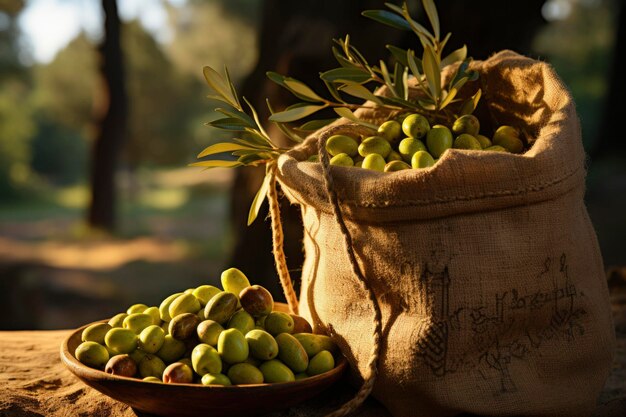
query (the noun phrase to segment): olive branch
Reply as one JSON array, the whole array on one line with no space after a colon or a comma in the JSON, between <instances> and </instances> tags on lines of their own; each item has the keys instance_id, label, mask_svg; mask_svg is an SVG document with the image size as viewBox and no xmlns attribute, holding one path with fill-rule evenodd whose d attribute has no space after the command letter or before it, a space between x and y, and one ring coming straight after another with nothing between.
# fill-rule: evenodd
<instances>
[{"instance_id":1,"label":"olive branch","mask_svg":"<svg viewBox=\"0 0 626 417\"><path fill-rule=\"evenodd\" d=\"M362 12L363 16L400 30L411 31L417 35L423 51L419 59L415 50L386 45L395 63L390 69L383 60L372 66L351 42L349 36L334 41L332 52L340 67L319 73L327 91L318 93L299 80L273 72L266 73L269 79L292 93L300 101L276 113L268 100L267 105L271 114L269 118L288 138L297 143L302 142L307 135L337 119L320 119L310 120L295 128L289 124L307 118L326 108L332 108L337 115L374 130L379 127L358 118L353 111L362 108L383 108L392 111L403 111L421 114L439 123L449 124L459 116L474 113L481 96L481 89L468 99L462 101L457 95L466 83L478 79L478 73L469 69L471 58L467 56L467 46L462 47L444 56L443 51L451 36L449 32L442 40L437 10L432 0L421 0L432 30L432 32L411 17L406 2L401 7L390 3L384 3L389 10L369 10ZM224 107L214 109L225 117L206 123L210 126L235 133L238 137L209 146L199 154L198 158L213 157L190 165L208 168L268 165L289 149L277 146L263 128L256 111L246 98L242 98L249 111L244 110L225 66L223 75L206 65L203 70L206 81L214 93L208 97L223 103ZM248 217L248 225L254 221L266 196L271 175L266 169L266 176L252 203ZM445 67L460 62L452 78L442 85L442 72ZM237 159L213 159L218 155L228 152ZM419 93L411 95L409 82L413 78ZM387 92L382 94L383 86Z\"/></svg>"}]
</instances>

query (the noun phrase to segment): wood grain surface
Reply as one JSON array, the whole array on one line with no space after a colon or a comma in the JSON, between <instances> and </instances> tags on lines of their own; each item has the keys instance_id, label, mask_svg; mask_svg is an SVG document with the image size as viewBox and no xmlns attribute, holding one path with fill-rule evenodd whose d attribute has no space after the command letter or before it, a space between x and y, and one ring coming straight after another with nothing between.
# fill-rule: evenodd
<instances>
[{"instance_id":1,"label":"wood grain surface","mask_svg":"<svg viewBox=\"0 0 626 417\"><path fill-rule=\"evenodd\" d=\"M22 331L0 332L0 417L77 416L95 416L128 417L145 415L90 388L69 372L61 362L59 352L62 341L72 333L68 331ZM618 342L618 349L612 372L599 399L599 404L593 417L626 417L626 280L620 279L610 282L612 302ZM304 403L282 412L267 414L271 417L318 417L338 407L355 393L345 377L328 391ZM361 417L391 417L379 403L370 398L355 416Z\"/></svg>"}]
</instances>

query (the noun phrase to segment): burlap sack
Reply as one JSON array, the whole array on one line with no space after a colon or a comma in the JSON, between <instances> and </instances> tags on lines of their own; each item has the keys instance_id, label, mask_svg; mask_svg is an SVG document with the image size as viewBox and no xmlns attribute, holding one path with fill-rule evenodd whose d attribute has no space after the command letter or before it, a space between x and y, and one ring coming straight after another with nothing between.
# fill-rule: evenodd
<instances>
[{"instance_id":1,"label":"burlap sack","mask_svg":"<svg viewBox=\"0 0 626 417\"><path fill-rule=\"evenodd\" d=\"M480 72L489 118L499 123L525 127L533 146L523 155L457 150L449 150L433 168L383 174L363 169L330 167L331 179L359 267L383 316L378 375L372 394L396 417L423 416L452 416L465 412L487 416L589 416L609 371L615 344L606 280L597 241L584 204L585 156L581 141L579 123L571 96L549 65L505 51L472 66ZM320 131L279 159L277 177L288 199L301 206L305 232L300 313L335 337L356 374L367 375L373 343L375 309L350 265L349 251L330 202L321 163L304 162L331 134L359 132L360 127L341 123ZM388 114L364 114L381 122Z\"/></svg>"}]
</instances>

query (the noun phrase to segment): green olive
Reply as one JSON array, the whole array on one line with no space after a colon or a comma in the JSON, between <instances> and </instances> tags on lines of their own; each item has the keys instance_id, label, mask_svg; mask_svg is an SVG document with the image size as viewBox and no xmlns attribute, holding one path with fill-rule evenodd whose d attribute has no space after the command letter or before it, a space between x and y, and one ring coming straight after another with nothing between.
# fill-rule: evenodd
<instances>
[{"instance_id":1,"label":"green olive","mask_svg":"<svg viewBox=\"0 0 626 417\"><path fill-rule=\"evenodd\" d=\"M192 293L199 301L201 307L205 307L209 300L214 296L221 292L221 290L214 286L210 285L201 285L195 289Z\"/></svg>"},{"instance_id":2,"label":"green olive","mask_svg":"<svg viewBox=\"0 0 626 417\"><path fill-rule=\"evenodd\" d=\"M191 354L191 360L193 369L198 375L202 376L208 373L217 374L222 373L222 362L218 351L210 345L201 343L194 348Z\"/></svg>"},{"instance_id":3,"label":"green olive","mask_svg":"<svg viewBox=\"0 0 626 417\"><path fill-rule=\"evenodd\" d=\"M176 293L169 296L163 300L159 307L160 315L162 320L168 323L171 319L171 317L169 313L169 308L173 301L178 297L184 293Z\"/></svg>"},{"instance_id":4,"label":"green olive","mask_svg":"<svg viewBox=\"0 0 626 417\"><path fill-rule=\"evenodd\" d=\"M157 356L149 354L148 353L141 361L138 366L141 377L144 378L152 376L154 377L161 378L166 367L166 366L163 360Z\"/></svg>"},{"instance_id":5,"label":"green olive","mask_svg":"<svg viewBox=\"0 0 626 417\"><path fill-rule=\"evenodd\" d=\"M480 142L473 136L466 133L461 134L454 140L453 147L457 149L478 150L482 149Z\"/></svg>"},{"instance_id":6,"label":"green olive","mask_svg":"<svg viewBox=\"0 0 626 417\"><path fill-rule=\"evenodd\" d=\"M524 149L524 145L522 141L517 137L504 133L498 133L497 131L493 138L494 145L500 146L504 148L508 151L512 153L522 153Z\"/></svg>"},{"instance_id":7,"label":"green olive","mask_svg":"<svg viewBox=\"0 0 626 417\"><path fill-rule=\"evenodd\" d=\"M479 134L474 137L478 140L478 141L480 144L482 149L492 146L492 144L491 140L487 137Z\"/></svg>"},{"instance_id":8,"label":"green olive","mask_svg":"<svg viewBox=\"0 0 626 417\"><path fill-rule=\"evenodd\" d=\"M344 153L341 153L334 156L330 159L330 165L337 166L351 167L355 165L352 159L348 154Z\"/></svg>"},{"instance_id":9,"label":"green olive","mask_svg":"<svg viewBox=\"0 0 626 417\"><path fill-rule=\"evenodd\" d=\"M132 330L125 328L113 328L105 335L105 343L109 349L117 354L128 354L137 348L137 334Z\"/></svg>"},{"instance_id":10,"label":"green olive","mask_svg":"<svg viewBox=\"0 0 626 417\"><path fill-rule=\"evenodd\" d=\"M225 375L220 373L218 374L207 373L202 376L201 381L202 385L212 385L231 386L232 384L229 378Z\"/></svg>"},{"instance_id":11,"label":"green olive","mask_svg":"<svg viewBox=\"0 0 626 417\"><path fill-rule=\"evenodd\" d=\"M392 120L388 120L379 126L378 131L378 135L384 138L392 144L396 143L400 139L402 132L402 126L396 121Z\"/></svg>"},{"instance_id":12,"label":"green olive","mask_svg":"<svg viewBox=\"0 0 626 417\"><path fill-rule=\"evenodd\" d=\"M494 136L498 136L501 134L509 136L513 136L519 138L520 134L519 130L511 126L505 125L499 126L495 133Z\"/></svg>"},{"instance_id":13,"label":"green olive","mask_svg":"<svg viewBox=\"0 0 626 417\"><path fill-rule=\"evenodd\" d=\"M107 332L112 329L111 325L107 323L97 323L91 325L84 329L81 335L81 339L83 342L90 341L98 343L104 346L104 339Z\"/></svg>"},{"instance_id":14,"label":"green olive","mask_svg":"<svg viewBox=\"0 0 626 417\"><path fill-rule=\"evenodd\" d=\"M109 354L106 348L101 344L91 341L87 341L80 344L75 351L75 357L82 363L90 367L101 369L105 366L109 359Z\"/></svg>"},{"instance_id":15,"label":"green olive","mask_svg":"<svg viewBox=\"0 0 626 417\"><path fill-rule=\"evenodd\" d=\"M455 121L452 127L452 130L455 135L468 134L474 136L479 133L480 125L479 120L474 115L468 114L469 115L464 115L457 119Z\"/></svg>"},{"instance_id":16,"label":"green olive","mask_svg":"<svg viewBox=\"0 0 626 417\"><path fill-rule=\"evenodd\" d=\"M381 155L377 154L371 154L366 156L362 163L362 168L377 171L383 172L386 164L385 159Z\"/></svg>"},{"instance_id":17,"label":"green olive","mask_svg":"<svg viewBox=\"0 0 626 417\"><path fill-rule=\"evenodd\" d=\"M419 151L414 154L412 158L411 163L412 168L417 169L427 168L432 166L435 164L435 160L433 158L428 152L424 151Z\"/></svg>"},{"instance_id":18,"label":"green olive","mask_svg":"<svg viewBox=\"0 0 626 417\"><path fill-rule=\"evenodd\" d=\"M262 373L264 378L264 382L271 383L275 383L290 382L296 380L293 371L287 366L279 360L274 359L265 362L259 366L259 369Z\"/></svg>"},{"instance_id":19,"label":"green olive","mask_svg":"<svg viewBox=\"0 0 626 417\"><path fill-rule=\"evenodd\" d=\"M508 153L509 151L505 148L501 146L495 145L483 149L486 151L499 152L503 152Z\"/></svg>"},{"instance_id":20,"label":"green olive","mask_svg":"<svg viewBox=\"0 0 626 417\"><path fill-rule=\"evenodd\" d=\"M205 343L214 347L217 346L217 342L220 334L224 329L220 324L212 320L205 320L200 323L196 329L199 341Z\"/></svg>"},{"instance_id":21,"label":"green olive","mask_svg":"<svg viewBox=\"0 0 626 417\"><path fill-rule=\"evenodd\" d=\"M356 140L351 137L344 135L332 135L326 142L325 146L328 153L332 156L336 156L340 154L346 154L351 157L356 156L358 149L358 144Z\"/></svg>"},{"instance_id":22,"label":"green olive","mask_svg":"<svg viewBox=\"0 0 626 417\"><path fill-rule=\"evenodd\" d=\"M293 372L304 372L307 368L309 362L307 354L304 348L300 343L293 335L286 333L282 333L276 336L276 340L279 349L278 358L288 366Z\"/></svg>"},{"instance_id":23,"label":"green olive","mask_svg":"<svg viewBox=\"0 0 626 417\"><path fill-rule=\"evenodd\" d=\"M333 369L335 365L334 359L331 353L327 350L323 350L317 354L311 359L307 368L306 373L311 376L318 375L329 371Z\"/></svg>"},{"instance_id":24,"label":"green olive","mask_svg":"<svg viewBox=\"0 0 626 417\"><path fill-rule=\"evenodd\" d=\"M421 151L426 151L426 147L423 142L418 139L409 137L401 141L398 147L399 152L402 158L405 162L410 163L412 157L416 152Z\"/></svg>"},{"instance_id":25,"label":"green olive","mask_svg":"<svg viewBox=\"0 0 626 417\"><path fill-rule=\"evenodd\" d=\"M186 350L186 346L184 342L174 339L171 335L167 334L164 338L163 344L156 354L159 357L165 362L170 363L175 361L179 359L185 354Z\"/></svg>"},{"instance_id":26,"label":"green olive","mask_svg":"<svg viewBox=\"0 0 626 417\"><path fill-rule=\"evenodd\" d=\"M243 308L234 314L233 315L228 322L227 328L234 328L238 330L243 334L246 334L255 327L255 321L253 317L247 312Z\"/></svg>"},{"instance_id":27,"label":"green olive","mask_svg":"<svg viewBox=\"0 0 626 417\"><path fill-rule=\"evenodd\" d=\"M193 294L189 293L184 293L176 298L170 305L168 310L170 318L172 319L181 314L189 313L196 314L200 310L201 306L200 302Z\"/></svg>"},{"instance_id":28,"label":"green olive","mask_svg":"<svg viewBox=\"0 0 626 417\"><path fill-rule=\"evenodd\" d=\"M137 364L139 364L144 357L148 355L148 353L143 351L139 349L135 349L135 350L131 352L128 354L131 358Z\"/></svg>"},{"instance_id":29,"label":"green olive","mask_svg":"<svg viewBox=\"0 0 626 417\"><path fill-rule=\"evenodd\" d=\"M160 325L161 323L160 312L158 307L154 306L144 309L143 313L151 316L153 320L153 324L156 325Z\"/></svg>"},{"instance_id":30,"label":"green olive","mask_svg":"<svg viewBox=\"0 0 626 417\"><path fill-rule=\"evenodd\" d=\"M452 134L448 128L442 125L435 125L432 129L428 131L426 143L430 154L435 158L439 158L446 150L451 148L453 143L453 139Z\"/></svg>"},{"instance_id":31,"label":"green olive","mask_svg":"<svg viewBox=\"0 0 626 417\"><path fill-rule=\"evenodd\" d=\"M239 363L230 367L227 374L232 384L236 385L255 384L260 384L264 382L264 378L263 374L259 369L252 365L247 363Z\"/></svg>"},{"instance_id":32,"label":"green olive","mask_svg":"<svg viewBox=\"0 0 626 417\"><path fill-rule=\"evenodd\" d=\"M224 290L238 296L242 290L250 285L249 281L243 272L236 268L231 268L222 272L221 276L221 280L222 286Z\"/></svg>"},{"instance_id":33,"label":"green olive","mask_svg":"<svg viewBox=\"0 0 626 417\"><path fill-rule=\"evenodd\" d=\"M162 381L160 378L153 376L149 376L142 379L142 380L146 382L159 383L163 382Z\"/></svg>"},{"instance_id":34,"label":"green olive","mask_svg":"<svg viewBox=\"0 0 626 417\"><path fill-rule=\"evenodd\" d=\"M223 325L226 323L235 312L239 302L238 297L234 293L225 291L216 295L209 301L205 307L205 315L206 319L215 321Z\"/></svg>"},{"instance_id":35,"label":"green olive","mask_svg":"<svg viewBox=\"0 0 626 417\"><path fill-rule=\"evenodd\" d=\"M123 326L124 328L129 329L133 331L137 334L141 333L142 330L151 325L153 325L153 321L152 316L142 313L134 313L129 315L124 319Z\"/></svg>"},{"instance_id":36,"label":"green olive","mask_svg":"<svg viewBox=\"0 0 626 417\"><path fill-rule=\"evenodd\" d=\"M123 323L124 319L129 315L126 313L120 313L112 317L108 322L108 324L113 328L119 328L123 327Z\"/></svg>"},{"instance_id":37,"label":"green olive","mask_svg":"<svg viewBox=\"0 0 626 417\"><path fill-rule=\"evenodd\" d=\"M245 361L249 354L249 346L243 334L238 329L227 329L220 333L217 345L217 349L223 361L230 364L239 363Z\"/></svg>"},{"instance_id":38,"label":"green olive","mask_svg":"<svg viewBox=\"0 0 626 417\"><path fill-rule=\"evenodd\" d=\"M151 325L146 328L139 334L138 341L138 347L144 351L148 353L154 354L160 349L163 344L165 337L165 333L161 327L156 325Z\"/></svg>"},{"instance_id":39,"label":"green olive","mask_svg":"<svg viewBox=\"0 0 626 417\"><path fill-rule=\"evenodd\" d=\"M250 355L261 360L270 360L274 358L278 355L278 344L272 335L263 330L255 329L248 332L245 336L245 338L248 343Z\"/></svg>"},{"instance_id":40,"label":"green olive","mask_svg":"<svg viewBox=\"0 0 626 417\"><path fill-rule=\"evenodd\" d=\"M309 377L305 372L300 372L302 373L296 373L295 375L295 379L296 381L305 379Z\"/></svg>"},{"instance_id":41,"label":"green olive","mask_svg":"<svg viewBox=\"0 0 626 417\"><path fill-rule=\"evenodd\" d=\"M267 316L264 322L264 326L267 332L274 336L283 333L291 333L294 327L294 323L293 319L289 314L281 312L274 311Z\"/></svg>"},{"instance_id":42,"label":"green olive","mask_svg":"<svg viewBox=\"0 0 626 417\"><path fill-rule=\"evenodd\" d=\"M392 150L389 154L386 159L387 162L398 161L402 161L403 159L402 155L398 152L394 150Z\"/></svg>"},{"instance_id":43,"label":"green olive","mask_svg":"<svg viewBox=\"0 0 626 417\"><path fill-rule=\"evenodd\" d=\"M423 116L419 114L411 114L405 118L402 124L402 129L405 134L409 137L418 139L424 137L430 129L429 121Z\"/></svg>"},{"instance_id":44,"label":"green olive","mask_svg":"<svg viewBox=\"0 0 626 417\"><path fill-rule=\"evenodd\" d=\"M391 146L389 142L385 139L379 136L374 136L366 138L362 141L358 148L359 154L364 157L371 154L377 154L385 158L388 156L391 151Z\"/></svg>"},{"instance_id":45,"label":"green olive","mask_svg":"<svg viewBox=\"0 0 626 417\"><path fill-rule=\"evenodd\" d=\"M403 161L396 161L398 160L389 162L385 165L384 172L394 172L412 168L407 163Z\"/></svg>"},{"instance_id":46,"label":"green olive","mask_svg":"<svg viewBox=\"0 0 626 417\"><path fill-rule=\"evenodd\" d=\"M337 346L331 337L321 334L317 334L318 338L320 342L322 350L327 350L331 352L335 352L338 350Z\"/></svg>"},{"instance_id":47,"label":"green olive","mask_svg":"<svg viewBox=\"0 0 626 417\"><path fill-rule=\"evenodd\" d=\"M320 339L318 335L307 333L298 333L293 335L300 343L306 352L308 357L311 358L322 350Z\"/></svg>"},{"instance_id":48,"label":"green olive","mask_svg":"<svg viewBox=\"0 0 626 417\"><path fill-rule=\"evenodd\" d=\"M127 309L126 313L129 315L139 313L143 313L148 307L147 305L143 304L134 304Z\"/></svg>"}]
</instances>

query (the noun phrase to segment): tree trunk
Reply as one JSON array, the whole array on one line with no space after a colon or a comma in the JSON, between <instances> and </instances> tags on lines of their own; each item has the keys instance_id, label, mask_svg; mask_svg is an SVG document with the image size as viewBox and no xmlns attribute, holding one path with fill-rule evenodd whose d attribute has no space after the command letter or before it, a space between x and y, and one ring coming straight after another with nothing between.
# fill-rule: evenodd
<instances>
[{"instance_id":1,"label":"tree trunk","mask_svg":"<svg viewBox=\"0 0 626 417\"><path fill-rule=\"evenodd\" d=\"M100 57L100 70L104 94L103 114L98 116L100 120L100 128L92 149L91 182L91 204L89 208L88 221L92 227L109 231L113 231L115 227L116 182L115 177L119 152L127 134L127 112L128 108L123 66L123 60L120 42L120 22L116 0L101 0L105 17L105 36L102 44L98 49Z\"/></svg>"},{"instance_id":2,"label":"tree trunk","mask_svg":"<svg viewBox=\"0 0 626 417\"><path fill-rule=\"evenodd\" d=\"M622 72L626 64L626 57L624 53L626 50L626 6L621 2L615 2L618 9L618 17L616 23L615 40L613 49L612 60L607 87L607 93L600 131L594 146L590 153L592 158L622 155L626 153L626 142L620 138L623 130L623 123L621 119L626 113L626 102L623 95L626 90L626 82L623 76Z\"/></svg>"}]
</instances>

